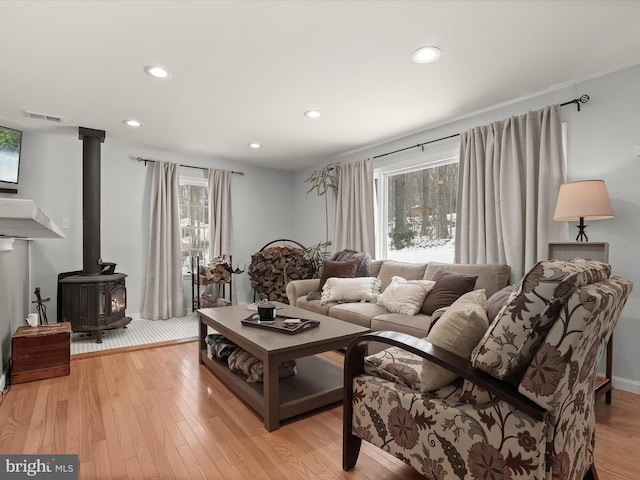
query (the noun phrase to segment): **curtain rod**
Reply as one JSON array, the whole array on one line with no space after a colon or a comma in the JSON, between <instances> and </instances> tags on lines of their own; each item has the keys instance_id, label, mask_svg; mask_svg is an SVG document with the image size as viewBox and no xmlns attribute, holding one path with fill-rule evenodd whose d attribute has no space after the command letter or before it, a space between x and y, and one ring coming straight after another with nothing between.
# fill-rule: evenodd
<instances>
[{"instance_id":1,"label":"curtain rod","mask_svg":"<svg viewBox=\"0 0 640 480\"><path fill-rule=\"evenodd\" d=\"M139 162L143 162L146 167L148 162L155 163L156 161L157 160L150 159L146 159L141 157L137 157L136 160ZM209 171L209 168L205 167L193 166L189 165L179 164L180 167L191 168L205 170ZM244 172L238 171L231 171L232 174L236 174L241 176L245 176Z\"/></svg>"},{"instance_id":2,"label":"curtain rod","mask_svg":"<svg viewBox=\"0 0 640 480\"><path fill-rule=\"evenodd\" d=\"M375 159L402 152L408 150L416 148L421 148L426 145L448 139L457 137L461 135L460 133L456 133L448 136L432 140L386 153L374 156L373 155L373 159ZM575 104L578 112L582 111L580 105L588 102L590 98L588 95L584 94L582 96L560 104L561 107L569 105Z\"/></svg>"}]
</instances>

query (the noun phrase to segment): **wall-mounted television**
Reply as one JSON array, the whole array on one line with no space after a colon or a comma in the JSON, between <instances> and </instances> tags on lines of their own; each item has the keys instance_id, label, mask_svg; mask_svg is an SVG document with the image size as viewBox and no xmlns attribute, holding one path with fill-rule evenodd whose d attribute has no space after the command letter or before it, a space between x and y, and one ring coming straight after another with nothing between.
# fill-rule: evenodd
<instances>
[{"instance_id":1,"label":"wall-mounted television","mask_svg":"<svg viewBox=\"0 0 640 480\"><path fill-rule=\"evenodd\" d=\"M19 172L22 132L6 127L0 126L0 182L17 184Z\"/></svg>"}]
</instances>

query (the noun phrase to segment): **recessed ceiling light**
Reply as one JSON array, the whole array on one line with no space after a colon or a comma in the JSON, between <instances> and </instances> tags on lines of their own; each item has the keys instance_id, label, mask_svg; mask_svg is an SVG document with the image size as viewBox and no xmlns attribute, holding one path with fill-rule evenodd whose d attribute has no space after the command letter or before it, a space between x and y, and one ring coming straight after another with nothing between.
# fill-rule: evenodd
<instances>
[{"instance_id":1,"label":"recessed ceiling light","mask_svg":"<svg viewBox=\"0 0 640 480\"><path fill-rule=\"evenodd\" d=\"M425 46L427 47L422 47L414 51L411 57L415 63L428 63L432 62L436 60L440 57L441 53L440 49L434 46Z\"/></svg>"},{"instance_id":2,"label":"recessed ceiling light","mask_svg":"<svg viewBox=\"0 0 640 480\"><path fill-rule=\"evenodd\" d=\"M162 67L157 65L148 65L143 68L143 69L147 74L152 76L158 78L164 79L169 77L170 75L168 71Z\"/></svg>"},{"instance_id":3,"label":"recessed ceiling light","mask_svg":"<svg viewBox=\"0 0 640 480\"><path fill-rule=\"evenodd\" d=\"M318 118L322 115L321 114L319 111L315 110L309 110L304 112L304 115L309 118Z\"/></svg>"},{"instance_id":4,"label":"recessed ceiling light","mask_svg":"<svg viewBox=\"0 0 640 480\"><path fill-rule=\"evenodd\" d=\"M261 144L253 142L251 143L248 144L248 145L250 148L257 149L261 147Z\"/></svg>"},{"instance_id":5,"label":"recessed ceiling light","mask_svg":"<svg viewBox=\"0 0 640 480\"><path fill-rule=\"evenodd\" d=\"M141 122L134 119L130 119L128 120L122 120L124 121L122 122L131 127L139 127L143 124Z\"/></svg>"}]
</instances>

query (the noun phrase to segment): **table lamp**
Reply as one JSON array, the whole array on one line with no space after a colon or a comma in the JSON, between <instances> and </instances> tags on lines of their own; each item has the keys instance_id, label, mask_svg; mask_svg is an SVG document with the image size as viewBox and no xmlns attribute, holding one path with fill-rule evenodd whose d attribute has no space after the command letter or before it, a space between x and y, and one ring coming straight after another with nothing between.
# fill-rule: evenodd
<instances>
[{"instance_id":1,"label":"table lamp","mask_svg":"<svg viewBox=\"0 0 640 480\"><path fill-rule=\"evenodd\" d=\"M584 224L584 220L597 220L613 218L614 215L604 180L585 180L561 184L559 192L554 217L555 221L579 221L578 227L579 231L576 241L583 241L588 242L588 238L585 232L587 225Z\"/></svg>"}]
</instances>

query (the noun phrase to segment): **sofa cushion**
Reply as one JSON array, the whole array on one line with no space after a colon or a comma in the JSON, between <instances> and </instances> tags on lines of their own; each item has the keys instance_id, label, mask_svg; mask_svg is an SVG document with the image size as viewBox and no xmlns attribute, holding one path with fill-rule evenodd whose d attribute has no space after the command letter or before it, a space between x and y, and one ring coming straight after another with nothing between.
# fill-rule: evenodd
<instances>
[{"instance_id":1,"label":"sofa cushion","mask_svg":"<svg viewBox=\"0 0 640 480\"><path fill-rule=\"evenodd\" d=\"M515 290L515 286L511 285L506 287L505 287L492 295L491 297L487 299L487 315L490 322L496 317L503 306L506 305L511 295Z\"/></svg>"},{"instance_id":2,"label":"sofa cushion","mask_svg":"<svg viewBox=\"0 0 640 480\"><path fill-rule=\"evenodd\" d=\"M409 352L399 347L389 347L379 352L365 357L364 368L364 372L368 375L393 382L393 384L403 385L412 390L416 390L416 396L420 395L420 399L416 403L426 405L425 399L436 398L454 400L460 397L460 386L462 382L455 382L440 389L424 394L420 393L421 388L420 383L420 373L422 362L422 357ZM395 391L395 386L391 386Z\"/></svg>"},{"instance_id":3,"label":"sofa cushion","mask_svg":"<svg viewBox=\"0 0 640 480\"><path fill-rule=\"evenodd\" d=\"M359 277L378 276L370 273L371 258L369 254L364 253L349 249L345 249L335 253L331 258L332 261L357 261L358 265L355 276Z\"/></svg>"},{"instance_id":4,"label":"sofa cushion","mask_svg":"<svg viewBox=\"0 0 640 480\"><path fill-rule=\"evenodd\" d=\"M366 277L344 278L330 277L325 283L322 291L321 304L323 305L329 302L375 302L379 295L380 289L380 280L376 277Z\"/></svg>"},{"instance_id":5,"label":"sofa cushion","mask_svg":"<svg viewBox=\"0 0 640 480\"><path fill-rule=\"evenodd\" d=\"M379 274L381 267L384 262L384 260L371 260L370 267L370 276L379 276Z\"/></svg>"},{"instance_id":6,"label":"sofa cushion","mask_svg":"<svg viewBox=\"0 0 640 480\"><path fill-rule=\"evenodd\" d=\"M423 314L432 315L435 310L452 305L458 298L474 289L477 276L471 276L443 270L439 270L432 277L436 284L426 297L421 308Z\"/></svg>"},{"instance_id":7,"label":"sofa cushion","mask_svg":"<svg viewBox=\"0 0 640 480\"><path fill-rule=\"evenodd\" d=\"M425 339L431 343L463 358L469 359L473 350L488 328L488 323L486 311L486 297L485 290L481 289L466 293L454 302L443 314L435 324ZM426 392L437 389L452 382L457 378L456 374L445 368L437 365L424 358L421 371L421 391Z\"/></svg>"},{"instance_id":8,"label":"sofa cushion","mask_svg":"<svg viewBox=\"0 0 640 480\"><path fill-rule=\"evenodd\" d=\"M370 355L365 358L364 370L366 374L376 376L407 387L413 390L420 391L420 373L422 358L398 347L389 347L373 355Z\"/></svg>"},{"instance_id":9,"label":"sofa cushion","mask_svg":"<svg viewBox=\"0 0 640 480\"><path fill-rule=\"evenodd\" d=\"M427 267L423 278L430 281L438 270L443 270L470 276L478 276L475 285L474 289L485 289L487 298L490 298L493 294L509 284L511 271L510 266L503 264L453 264L438 262L430 262Z\"/></svg>"},{"instance_id":10,"label":"sofa cushion","mask_svg":"<svg viewBox=\"0 0 640 480\"><path fill-rule=\"evenodd\" d=\"M419 263L413 263L399 262L391 260L385 260L381 266L378 276L381 280L381 292L383 292L391 282L392 277L397 276L401 277L407 280L418 280L423 279L427 264Z\"/></svg>"},{"instance_id":11,"label":"sofa cushion","mask_svg":"<svg viewBox=\"0 0 640 480\"><path fill-rule=\"evenodd\" d=\"M363 302L361 303L348 303L336 304L330 308L328 315L333 318L345 321L366 327L371 329L371 319L376 316L381 314L388 313L384 308L375 303Z\"/></svg>"},{"instance_id":12,"label":"sofa cushion","mask_svg":"<svg viewBox=\"0 0 640 480\"><path fill-rule=\"evenodd\" d=\"M338 261L324 260L322 272L320 279L318 290L309 292L306 297L310 300L321 299L322 290L327 279L336 277L339 278L353 278L355 277L359 262L355 260L349 261Z\"/></svg>"},{"instance_id":13,"label":"sofa cushion","mask_svg":"<svg viewBox=\"0 0 640 480\"><path fill-rule=\"evenodd\" d=\"M359 263L357 260L341 261L324 260L323 263L323 268L319 287L321 291L325 283L328 278L351 278L355 277Z\"/></svg>"},{"instance_id":14,"label":"sofa cushion","mask_svg":"<svg viewBox=\"0 0 640 480\"><path fill-rule=\"evenodd\" d=\"M435 281L421 280L407 280L401 277L394 276L385 291L377 297L377 303L382 306L390 312L413 316L419 311L425 298L429 292L435 285Z\"/></svg>"},{"instance_id":15,"label":"sofa cushion","mask_svg":"<svg viewBox=\"0 0 640 480\"><path fill-rule=\"evenodd\" d=\"M473 366L482 370L499 379L507 379L517 382L523 371L528 366L550 328L557 319L566 301L576 288L608 278L612 269L609 265L593 260L576 259L570 262L558 261L543 261L536 264L522 279L506 306L502 308L481 341L476 347L471 358Z\"/></svg>"},{"instance_id":16,"label":"sofa cushion","mask_svg":"<svg viewBox=\"0 0 640 480\"><path fill-rule=\"evenodd\" d=\"M296 303L296 307L299 308L316 313L328 316L330 308L339 303L336 302L330 302L322 305L319 299L313 299L311 300L306 297L299 297Z\"/></svg>"},{"instance_id":17,"label":"sofa cushion","mask_svg":"<svg viewBox=\"0 0 640 480\"><path fill-rule=\"evenodd\" d=\"M374 331L380 331L389 330L407 334L420 338L424 338L427 334L432 322L432 317L419 313L413 316L409 316L396 313L387 313L375 316L371 320L371 329Z\"/></svg>"}]
</instances>

